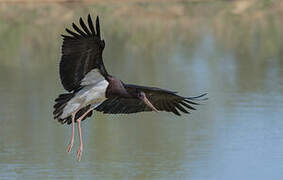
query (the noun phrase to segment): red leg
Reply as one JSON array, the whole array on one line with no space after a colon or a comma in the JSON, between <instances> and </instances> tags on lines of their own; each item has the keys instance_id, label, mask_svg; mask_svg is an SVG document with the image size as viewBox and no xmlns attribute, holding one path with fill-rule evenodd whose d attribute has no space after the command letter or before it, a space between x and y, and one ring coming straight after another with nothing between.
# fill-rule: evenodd
<instances>
[{"instance_id":1,"label":"red leg","mask_svg":"<svg viewBox=\"0 0 283 180\"><path fill-rule=\"evenodd\" d=\"M78 161L82 160L81 159L83 148L82 138L81 129L81 120L77 120L78 126L79 135L80 141L80 145L78 149L77 154Z\"/></svg>"},{"instance_id":2,"label":"red leg","mask_svg":"<svg viewBox=\"0 0 283 180\"><path fill-rule=\"evenodd\" d=\"M85 112L81 117L77 119L78 129L80 141L80 144L77 154L78 161L82 160L81 159L83 148L82 136L81 129L81 122L84 117L93 109L91 108L89 109L87 109L89 110Z\"/></svg>"},{"instance_id":3,"label":"red leg","mask_svg":"<svg viewBox=\"0 0 283 180\"><path fill-rule=\"evenodd\" d=\"M71 150L73 146L74 140L74 121L76 113L75 111L73 114L72 112L72 133L71 140L69 144L67 149L67 153L69 153Z\"/></svg>"}]
</instances>

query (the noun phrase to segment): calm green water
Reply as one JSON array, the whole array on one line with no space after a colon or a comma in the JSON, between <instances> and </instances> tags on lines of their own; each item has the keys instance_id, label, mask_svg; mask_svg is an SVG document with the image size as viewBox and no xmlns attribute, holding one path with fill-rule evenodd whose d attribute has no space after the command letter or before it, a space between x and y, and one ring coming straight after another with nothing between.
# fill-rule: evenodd
<instances>
[{"instance_id":1,"label":"calm green water","mask_svg":"<svg viewBox=\"0 0 283 180\"><path fill-rule=\"evenodd\" d=\"M29 7L11 6L0 19L0 102L0 179L151 179L233 180L246 179L252 180L283 179L283 157L283 27L281 14L266 7L260 7L242 12L233 11L234 4L219 2L217 3L187 3L170 5L170 9L164 4L159 5L141 4L130 4L128 9L123 9L118 5L99 5L94 12L95 5L87 5L74 6L70 5ZM86 17L88 12L99 13L101 17L103 36L106 42L104 57L106 67L110 73L127 82L161 87L179 91L181 95L192 96L207 92L210 99L191 114L179 117L166 113L144 113L129 115L106 115L97 113L82 124L83 131L84 151L81 162L76 161L77 142L71 154L65 154L71 133L71 127L63 126L52 119L53 101L58 94L63 92L58 73L58 64L60 56L61 34L65 27L80 16ZM167 10L162 13L163 8Z\"/></svg>"}]
</instances>

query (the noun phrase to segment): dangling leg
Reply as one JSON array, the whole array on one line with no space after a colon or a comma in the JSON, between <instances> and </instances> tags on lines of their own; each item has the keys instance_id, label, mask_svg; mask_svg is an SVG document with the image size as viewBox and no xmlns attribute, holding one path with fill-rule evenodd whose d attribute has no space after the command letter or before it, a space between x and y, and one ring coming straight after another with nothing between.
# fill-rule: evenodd
<instances>
[{"instance_id":1,"label":"dangling leg","mask_svg":"<svg viewBox=\"0 0 283 180\"><path fill-rule=\"evenodd\" d=\"M77 120L78 125L78 129L80 141L80 145L78 149L77 154L78 161L82 160L81 159L81 157L83 149L82 137L81 130L81 120Z\"/></svg>"},{"instance_id":2,"label":"dangling leg","mask_svg":"<svg viewBox=\"0 0 283 180\"><path fill-rule=\"evenodd\" d=\"M81 129L81 122L84 117L93 109L91 108L89 108L81 117L76 120L76 121L78 125L78 129L80 141L80 145L78 149L77 156L79 162L81 159L83 148L82 136Z\"/></svg>"},{"instance_id":3,"label":"dangling leg","mask_svg":"<svg viewBox=\"0 0 283 180\"><path fill-rule=\"evenodd\" d=\"M67 153L69 153L71 150L73 146L74 140L74 122L75 116L77 111L73 113L72 114L72 133L71 140L69 144L67 149Z\"/></svg>"}]
</instances>

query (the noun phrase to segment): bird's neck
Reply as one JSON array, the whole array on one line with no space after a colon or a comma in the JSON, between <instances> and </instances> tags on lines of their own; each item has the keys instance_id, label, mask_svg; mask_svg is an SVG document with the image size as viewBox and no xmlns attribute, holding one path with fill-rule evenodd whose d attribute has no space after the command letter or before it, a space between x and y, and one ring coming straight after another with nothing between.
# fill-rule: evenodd
<instances>
[{"instance_id":1,"label":"bird's neck","mask_svg":"<svg viewBox=\"0 0 283 180\"><path fill-rule=\"evenodd\" d=\"M109 80L109 84L106 90L106 98L117 97L129 98L132 97L127 91L124 87L122 83L119 79L112 77L110 77Z\"/></svg>"}]
</instances>

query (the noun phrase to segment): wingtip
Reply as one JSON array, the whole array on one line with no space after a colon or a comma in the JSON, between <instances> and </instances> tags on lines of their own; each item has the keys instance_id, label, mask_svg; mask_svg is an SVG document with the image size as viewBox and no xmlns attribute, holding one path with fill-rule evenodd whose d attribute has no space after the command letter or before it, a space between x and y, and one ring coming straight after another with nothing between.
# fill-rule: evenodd
<instances>
[{"instance_id":1,"label":"wingtip","mask_svg":"<svg viewBox=\"0 0 283 180\"><path fill-rule=\"evenodd\" d=\"M201 100L202 102L203 100L207 100L208 98L206 97L206 98L202 98L202 97L206 96L208 93L204 93L198 96L193 96L193 97L186 97L186 99L188 99L188 100ZM201 98L201 99L200 99Z\"/></svg>"},{"instance_id":2,"label":"wingtip","mask_svg":"<svg viewBox=\"0 0 283 180\"><path fill-rule=\"evenodd\" d=\"M87 17L89 21L90 19L91 21L91 15L89 13Z\"/></svg>"},{"instance_id":3,"label":"wingtip","mask_svg":"<svg viewBox=\"0 0 283 180\"><path fill-rule=\"evenodd\" d=\"M80 24L82 21L83 23L83 20L81 16L79 19Z\"/></svg>"},{"instance_id":4,"label":"wingtip","mask_svg":"<svg viewBox=\"0 0 283 180\"><path fill-rule=\"evenodd\" d=\"M88 20L88 25L93 35L94 37L96 33L94 28L92 19L90 14L88 14L88 18L87 22Z\"/></svg>"},{"instance_id":5,"label":"wingtip","mask_svg":"<svg viewBox=\"0 0 283 180\"><path fill-rule=\"evenodd\" d=\"M96 31L97 35L101 40L100 29L99 16L97 16L96 21Z\"/></svg>"},{"instance_id":6,"label":"wingtip","mask_svg":"<svg viewBox=\"0 0 283 180\"><path fill-rule=\"evenodd\" d=\"M96 19L96 26L100 26L99 20L99 16L97 16Z\"/></svg>"},{"instance_id":7,"label":"wingtip","mask_svg":"<svg viewBox=\"0 0 283 180\"><path fill-rule=\"evenodd\" d=\"M67 38L68 36L64 34L60 34L61 37L63 38Z\"/></svg>"}]
</instances>

